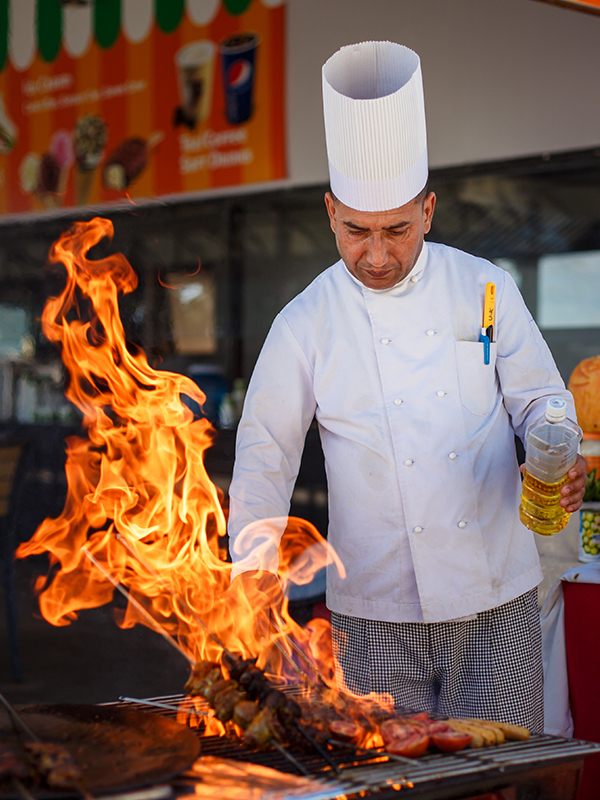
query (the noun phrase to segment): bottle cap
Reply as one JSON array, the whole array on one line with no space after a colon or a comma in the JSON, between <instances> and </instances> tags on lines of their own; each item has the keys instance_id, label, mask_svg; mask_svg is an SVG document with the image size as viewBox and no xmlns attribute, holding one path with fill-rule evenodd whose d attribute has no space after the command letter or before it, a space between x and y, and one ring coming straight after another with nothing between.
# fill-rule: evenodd
<instances>
[{"instance_id":1,"label":"bottle cap","mask_svg":"<svg viewBox=\"0 0 600 800\"><path fill-rule=\"evenodd\" d=\"M557 397L552 397L547 402L545 414L546 419L548 422L555 423L561 422L565 420L567 416L567 405L564 399Z\"/></svg>"}]
</instances>

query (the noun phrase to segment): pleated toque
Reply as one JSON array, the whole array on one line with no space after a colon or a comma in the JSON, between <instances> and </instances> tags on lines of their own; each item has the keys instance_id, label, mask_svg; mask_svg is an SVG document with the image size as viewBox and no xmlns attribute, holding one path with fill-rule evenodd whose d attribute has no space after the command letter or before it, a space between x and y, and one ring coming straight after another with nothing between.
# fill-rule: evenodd
<instances>
[{"instance_id":1,"label":"pleated toque","mask_svg":"<svg viewBox=\"0 0 600 800\"><path fill-rule=\"evenodd\" d=\"M342 203L358 211L384 211L398 208L416 197L426 184L428 175L426 127L422 76L419 56L412 50L396 43L369 41L342 47L322 67L324 116L331 190Z\"/></svg>"}]
</instances>

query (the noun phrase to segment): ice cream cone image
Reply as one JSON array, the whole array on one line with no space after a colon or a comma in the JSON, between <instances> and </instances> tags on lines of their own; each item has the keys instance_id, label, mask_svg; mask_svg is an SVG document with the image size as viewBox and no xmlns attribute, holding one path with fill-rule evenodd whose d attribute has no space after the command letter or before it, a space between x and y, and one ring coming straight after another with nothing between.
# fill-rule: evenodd
<instances>
[{"instance_id":1,"label":"ice cream cone image","mask_svg":"<svg viewBox=\"0 0 600 800\"><path fill-rule=\"evenodd\" d=\"M78 119L73 134L73 143L76 161L75 184L76 205L83 205L89 202L97 169L104 155L104 150L108 134L106 125L103 119L96 115L91 114Z\"/></svg>"},{"instance_id":2,"label":"ice cream cone image","mask_svg":"<svg viewBox=\"0 0 600 800\"><path fill-rule=\"evenodd\" d=\"M151 153L163 139L164 135L160 130L152 134L147 140L137 137L124 140L109 154L103 169L103 185L107 188L116 191L125 191L129 186L143 171L146 167Z\"/></svg>"},{"instance_id":3,"label":"ice cream cone image","mask_svg":"<svg viewBox=\"0 0 600 800\"><path fill-rule=\"evenodd\" d=\"M24 194L30 195L36 192L39 183L40 173L40 157L37 153L29 152L22 160L19 167L19 176L21 189Z\"/></svg>"},{"instance_id":4,"label":"ice cream cone image","mask_svg":"<svg viewBox=\"0 0 600 800\"><path fill-rule=\"evenodd\" d=\"M41 156L38 184L36 190L37 195L47 209L53 209L59 207L61 203L61 198L59 194L59 186L61 174L61 168L59 163L53 154L49 150Z\"/></svg>"},{"instance_id":5,"label":"ice cream cone image","mask_svg":"<svg viewBox=\"0 0 600 800\"><path fill-rule=\"evenodd\" d=\"M77 205L85 205L89 200L97 169L82 169L78 166L75 172L75 201Z\"/></svg>"},{"instance_id":6,"label":"ice cream cone image","mask_svg":"<svg viewBox=\"0 0 600 800\"><path fill-rule=\"evenodd\" d=\"M58 129L53 135L50 143L49 152L53 157L58 169L58 173L55 180L55 193L59 201L59 205L64 204L64 198L67 190L70 171L75 161L74 149L70 132L64 129Z\"/></svg>"},{"instance_id":7,"label":"ice cream cone image","mask_svg":"<svg viewBox=\"0 0 600 800\"><path fill-rule=\"evenodd\" d=\"M0 153L7 153L11 152L17 143L18 131L13 121L9 116L6 110L3 95L0 91Z\"/></svg>"},{"instance_id":8,"label":"ice cream cone image","mask_svg":"<svg viewBox=\"0 0 600 800\"><path fill-rule=\"evenodd\" d=\"M60 168L51 153L47 152L40 157L37 153L28 153L21 162L19 169L20 182L22 191L28 195L35 195L47 209L54 209L60 206L60 198L57 191L60 172Z\"/></svg>"}]
</instances>

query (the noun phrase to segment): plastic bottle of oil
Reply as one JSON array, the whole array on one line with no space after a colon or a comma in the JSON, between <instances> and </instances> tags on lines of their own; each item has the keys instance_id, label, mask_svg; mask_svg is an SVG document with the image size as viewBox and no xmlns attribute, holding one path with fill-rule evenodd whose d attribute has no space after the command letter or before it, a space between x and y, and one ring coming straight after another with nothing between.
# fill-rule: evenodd
<instances>
[{"instance_id":1,"label":"plastic bottle of oil","mask_svg":"<svg viewBox=\"0 0 600 800\"><path fill-rule=\"evenodd\" d=\"M576 461L578 445L582 435L582 429L567 419L567 406L564 398L552 397L547 401L545 419L527 428L525 440L526 458L521 500L519 511L521 522L530 529L539 534L548 536L557 533L565 527L570 516L560 504L561 497L560 490L568 481L567 473Z\"/></svg>"}]
</instances>

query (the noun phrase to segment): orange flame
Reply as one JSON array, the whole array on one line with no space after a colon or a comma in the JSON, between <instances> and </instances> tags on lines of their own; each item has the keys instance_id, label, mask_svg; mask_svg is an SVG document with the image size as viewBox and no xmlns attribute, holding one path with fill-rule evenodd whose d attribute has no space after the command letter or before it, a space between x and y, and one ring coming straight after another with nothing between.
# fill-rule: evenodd
<instances>
[{"instance_id":1,"label":"orange flame","mask_svg":"<svg viewBox=\"0 0 600 800\"><path fill-rule=\"evenodd\" d=\"M69 624L81 609L101 606L112 600L116 583L126 588L132 598L118 622L123 628L154 620L176 640L191 660L218 659L223 648L207 633L212 632L228 649L246 657L260 656L259 665L297 681L289 666L294 657L287 641L278 634L289 634L303 647L329 682L333 682L332 659L324 620L300 630L284 609L282 629L265 644L258 635L256 620L267 611L268 598L250 597L230 586L231 566L219 558L219 543L227 529L217 490L206 473L202 454L212 443L213 431L206 419L195 419L184 398L203 404L205 397L191 378L150 368L143 351L127 346L118 306L118 296L135 290L138 278L122 254L95 260L87 257L90 250L105 237L112 238L112 222L98 217L88 223L78 222L51 247L50 262L65 265L66 280L63 292L47 301L42 317L43 332L59 346L70 379L65 395L82 411L87 438L72 436L67 441L67 500L59 518L45 520L30 541L18 547L19 558L48 551L52 565L51 578L38 582L40 608L44 618L56 626ZM257 525L254 534L268 541L274 531L286 527L279 554L279 573L283 582L305 583L327 563L334 561L343 575L343 567L316 529L306 521L290 519Z\"/></svg>"}]
</instances>

